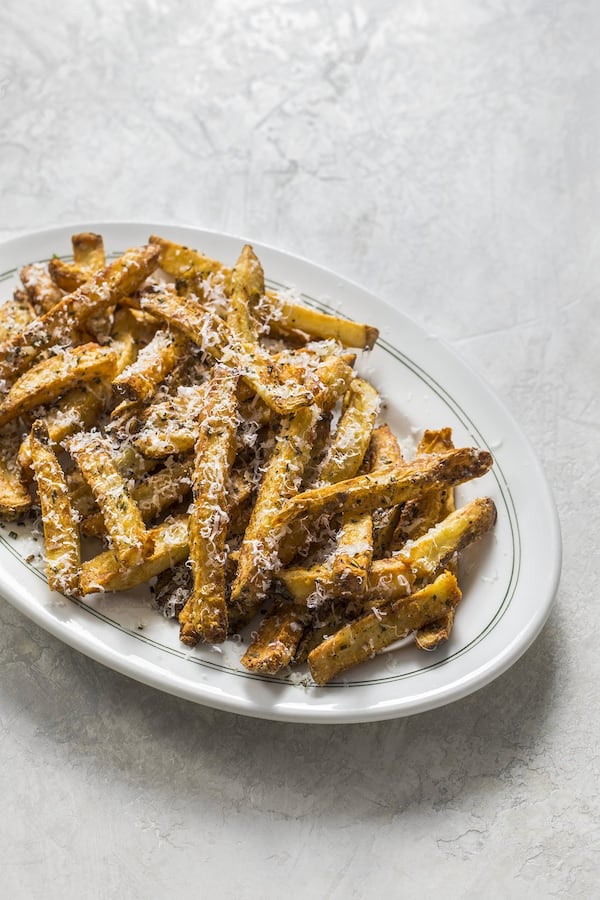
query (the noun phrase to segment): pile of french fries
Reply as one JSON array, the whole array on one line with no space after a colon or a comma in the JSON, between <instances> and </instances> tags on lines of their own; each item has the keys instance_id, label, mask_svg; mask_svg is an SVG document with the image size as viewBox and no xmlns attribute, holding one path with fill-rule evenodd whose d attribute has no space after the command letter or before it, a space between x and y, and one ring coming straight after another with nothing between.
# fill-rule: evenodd
<instances>
[{"instance_id":1,"label":"pile of french fries","mask_svg":"<svg viewBox=\"0 0 600 900\"><path fill-rule=\"evenodd\" d=\"M381 401L375 388L353 370L357 350L371 350L378 336L376 328L319 312L267 289L261 262L246 244L233 268L159 236L107 263L101 235L73 235L73 262L54 257L47 267L32 264L21 271L22 286L0 309L0 519L42 515L49 588L73 597L128 589L152 580L157 604L179 622L181 640L190 647L204 641L218 645L256 619L257 625L241 661L249 671L271 674L305 661L319 686L413 633L418 647L429 651L449 637L460 598L456 566L458 553L494 526L496 511L491 498L481 498L455 510L454 486L483 475L493 463L488 451L453 446L450 428L425 432L412 459L407 461L390 427L378 423ZM102 540L105 549L83 560L82 538L87 549Z\"/></svg>"}]
</instances>

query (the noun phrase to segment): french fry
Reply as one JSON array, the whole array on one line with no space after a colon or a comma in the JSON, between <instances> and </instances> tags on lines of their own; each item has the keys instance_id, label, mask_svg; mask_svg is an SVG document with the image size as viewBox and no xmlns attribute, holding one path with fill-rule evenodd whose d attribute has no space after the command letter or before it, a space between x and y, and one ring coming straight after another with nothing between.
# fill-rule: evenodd
<instances>
[{"instance_id":1,"label":"french fry","mask_svg":"<svg viewBox=\"0 0 600 900\"><path fill-rule=\"evenodd\" d=\"M49 274L41 264L33 264L21 268L20 276L26 293L32 306L37 314L44 313L61 301L62 294L58 287L54 284Z\"/></svg>"},{"instance_id":2,"label":"french fry","mask_svg":"<svg viewBox=\"0 0 600 900\"><path fill-rule=\"evenodd\" d=\"M88 344L66 350L35 365L17 379L0 405L0 426L23 415L36 407L50 403L69 390L86 382L96 382L100 384L105 377L113 374L116 364L116 354L109 348L93 344Z\"/></svg>"},{"instance_id":3,"label":"french fry","mask_svg":"<svg viewBox=\"0 0 600 900\"><path fill-rule=\"evenodd\" d=\"M371 432L379 409L379 397L376 391L362 379L356 378L349 385L346 397L346 407L338 423L336 431L314 480L318 486L332 485L355 476L362 463L370 441ZM301 518L292 523L282 539L279 551L279 556L283 566L289 565L293 558L311 542L311 529L306 527Z\"/></svg>"},{"instance_id":4,"label":"french fry","mask_svg":"<svg viewBox=\"0 0 600 900\"><path fill-rule=\"evenodd\" d=\"M471 448L460 448L446 453L416 459L401 469L388 469L307 491L293 497L286 502L273 523L273 528L282 529L301 516L313 518L321 514L330 512L343 507L349 512L362 513L371 512L378 508L388 508L428 489L441 489L447 486L453 486L484 475L492 465L492 458L488 451Z\"/></svg>"},{"instance_id":5,"label":"french fry","mask_svg":"<svg viewBox=\"0 0 600 900\"><path fill-rule=\"evenodd\" d=\"M299 330L319 339L335 339L345 346L371 350L375 344L379 335L378 329L371 326L323 313L312 308L290 302L280 297L274 291L267 291L266 295L272 304L268 321L283 325L287 328Z\"/></svg>"},{"instance_id":6,"label":"french fry","mask_svg":"<svg viewBox=\"0 0 600 900\"><path fill-rule=\"evenodd\" d=\"M273 525L283 500L293 496L300 485L304 468L309 458L312 440L320 412L316 406L302 408L294 415L282 421L280 430L259 489L248 527L241 546L236 577L231 590L230 603L235 612L232 616L236 623L249 621L256 613L269 585L272 573L277 561L277 546L279 535Z\"/></svg>"},{"instance_id":7,"label":"french fry","mask_svg":"<svg viewBox=\"0 0 600 900\"><path fill-rule=\"evenodd\" d=\"M369 462L369 471L381 468L399 468L405 464L403 454L397 439L388 426L384 424L374 430L368 452ZM377 510L372 513L373 529L373 557L377 558L383 555L389 548L400 513L401 505L383 510Z\"/></svg>"},{"instance_id":8,"label":"french fry","mask_svg":"<svg viewBox=\"0 0 600 900\"><path fill-rule=\"evenodd\" d=\"M71 504L67 484L63 470L50 443L47 427L42 421L35 421L31 431L31 447L32 465L37 485L43 523L48 584L51 590L60 592L67 595L75 595L78 590L79 570L81 562L79 533L76 516Z\"/></svg>"},{"instance_id":9,"label":"french fry","mask_svg":"<svg viewBox=\"0 0 600 900\"><path fill-rule=\"evenodd\" d=\"M160 266L166 273L178 278L190 278L195 277L203 280L214 275L220 276L224 284L226 293L230 293L231 277L231 270L226 268L222 263L196 251L155 235L151 235L148 241L160 248Z\"/></svg>"},{"instance_id":10,"label":"french fry","mask_svg":"<svg viewBox=\"0 0 600 900\"><path fill-rule=\"evenodd\" d=\"M12 299L5 302L0 306L0 345L8 341L18 333L29 323L35 318L36 313L29 300L24 292L16 292L16 296Z\"/></svg>"},{"instance_id":11,"label":"french fry","mask_svg":"<svg viewBox=\"0 0 600 900\"><path fill-rule=\"evenodd\" d=\"M371 658L412 631L441 618L443 614L457 605L462 596L454 575L445 571L433 582L411 596L397 599L346 625L310 652L308 659L311 675L317 684L324 685L343 672Z\"/></svg>"},{"instance_id":12,"label":"french fry","mask_svg":"<svg viewBox=\"0 0 600 900\"><path fill-rule=\"evenodd\" d=\"M102 236L91 233L81 233L72 236L72 241L74 261L70 263L56 257L50 260L48 267L49 275L57 286L62 290L68 293L73 292L83 285L94 273L105 267L106 263Z\"/></svg>"},{"instance_id":13,"label":"french fry","mask_svg":"<svg viewBox=\"0 0 600 900\"><path fill-rule=\"evenodd\" d=\"M441 568L447 568L453 556L480 538L492 528L496 520L496 507L490 498L477 498L448 516L419 539L406 546L405 550L389 558L374 561L367 575L365 602L376 599L393 599L406 595L414 585L429 581L438 574ZM331 569L322 564L309 568L294 568L278 570L276 578L284 586L297 605L305 606L320 584L331 592Z\"/></svg>"},{"instance_id":14,"label":"french fry","mask_svg":"<svg viewBox=\"0 0 600 900\"><path fill-rule=\"evenodd\" d=\"M56 344L63 346L72 340L73 336L92 314L105 309L137 290L157 266L159 249L151 245L130 250L94 276L75 292L65 296L45 313L26 325L24 329L0 346L0 380L10 380L26 370L42 351Z\"/></svg>"},{"instance_id":15,"label":"french fry","mask_svg":"<svg viewBox=\"0 0 600 900\"><path fill-rule=\"evenodd\" d=\"M245 245L232 273L231 301L227 320L227 324L238 341L248 343L252 346L256 346L258 342L258 335L257 326L252 314L252 310L264 294L264 273L262 267L251 246Z\"/></svg>"},{"instance_id":16,"label":"french fry","mask_svg":"<svg viewBox=\"0 0 600 900\"><path fill-rule=\"evenodd\" d=\"M193 578L193 590L179 616L181 641L192 646L202 639L216 643L222 643L227 635L228 618L225 591L225 543L228 523L227 504L227 487L228 475L235 457L236 409L237 376L225 367L218 366L213 369L207 391L206 407L200 426L200 432L196 446L193 485L194 500L189 519L190 556Z\"/></svg>"},{"instance_id":17,"label":"french fry","mask_svg":"<svg viewBox=\"0 0 600 900\"><path fill-rule=\"evenodd\" d=\"M189 340L177 332L158 330L149 344L139 352L137 359L121 372L113 381L113 388L118 396L130 401L147 402L153 397L158 387L165 378L189 352Z\"/></svg>"},{"instance_id":18,"label":"french fry","mask_svg":"<svg viewBox=\"0 0 600 900\"><path fill-rule=\"evenodd\" d=\"M241 660L242 664L250 671L268 674L275 674L290 663L294 658L297 649L306 627L297 612L287 604L276 602L271 610L266 614L262 620L257 633Z\"/></svg>"},{"instance_id":19,"label":"french fry","mask_svg":"<svg viewBox=\"0 0 600 900\"><path fill-rule=\"evenodd\" d=\"M131 496L129 489L120 473L114 456L107 441L98 435L82 433L71 438L68 444L68 450L76 461L81 473L90 487L103 516L110 543L123 569L136 567L149 557L152 551L152 534L146 530L139 508Z\"/></svg>"},{"instance_id":20,"label":"french fry","mask_svg":"<svg viewBox=\"0 0 600 900\"><path fill-rule=\"evenodd\" d=\"M32 506L32 498L26 486L22 480L20 468L17 462L17 455L19 447L21 429L18 428L17 423L12 423L2 429L2 440L0 444L0 518L9 521L16 520Z\"/></svg>"},{"instance_id":21,"label":"french fry","mask_svg":"<svg viewBox=\"0 0 600 900\"><path fill-rule=\"evenodd\" d=\"M153 550L145 559L124 569L119 558L113 550L107 551L82 564L80 575L80 593L84 596L97 592L120 591L127 590L142 584L165 570L185 561L189 554L188 515L181 515L152 529L148 533Z\"/></svg>"},{"instance_id":22,"label":"french fry","mask_svg":"<svg viewBox=\"0 0 600 900\"><path fill-rule=\"evenodd\" d=\"M441 518L442 505L444 498L452 488L447 489L427 491L418 497L412 499L403 505L391 543L392 550L400 549L407 540L413 540L425 533ZM449 451L454 448L450 427L439 430L426 430L418 446L416 455L432 454Z\"/></svg>"}]
</instances>

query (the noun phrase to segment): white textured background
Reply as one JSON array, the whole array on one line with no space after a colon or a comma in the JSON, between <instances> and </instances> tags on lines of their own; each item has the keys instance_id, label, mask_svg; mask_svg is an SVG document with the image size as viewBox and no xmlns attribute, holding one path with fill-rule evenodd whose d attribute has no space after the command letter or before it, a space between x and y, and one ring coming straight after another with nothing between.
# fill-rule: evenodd
<instances>
[{"instance_id":1,"label":"white textured background","mask_svg":"<svg viewBox=\"0 0 600 900\"><path fill-rule=\"evenodd\" d=\"M565 548L562 586L548 624L537 642L513 669L478 694L439 711L383 724L332 728L269 724L202 709L126 680L56 642L0 603L0 892L8 898L152 898L194 894L227 898L497 897L595 897L599 884L598 550L600 331L596 297L599 284L600 6L593 0L445 0L289 2L176 2L4 0L0 11L0 238L55 224L104 218L172 221L234 232L304 255L366 285L447 340L493 384L536 444L559 505Z\"/></svg>"}]
</instances>

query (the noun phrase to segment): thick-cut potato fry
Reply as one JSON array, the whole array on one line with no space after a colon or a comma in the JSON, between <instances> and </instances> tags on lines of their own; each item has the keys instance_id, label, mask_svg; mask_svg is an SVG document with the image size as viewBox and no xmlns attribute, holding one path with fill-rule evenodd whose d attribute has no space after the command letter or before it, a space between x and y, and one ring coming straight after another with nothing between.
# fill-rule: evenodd
<instances>
[{"instance_id":1,"label":"thick-cut potato fry","mask_svg":"<svg viewBox=\"0 0 600 900\"><path fill-rule=\"evenodd\" d=\"M98 592L127 590L143 583L164 571L186 560L189 552L188 523L188 515L181 515L152 529L148 533L153 550L144 560L125 569L114 551L109 550L82 564L80 576L80 591L83 596Z\"/></svg>"},{"instance_id":2,"label":"thick-cut potato fry","mask_svg":"<svg viewBox=\"0 0 600 900\"><path fill-rule=\"evenodd\" d=\"M379 331L372 326L359 323L346 319L321 312L312 308L293 303L279 296L274 291L267 291L266 297L271 301L270 315L268 321L283 325L287 328L296 329L318 339L335 339L345 346L371 350L378 339Z\"/></svg>"},{"instance_id":3,"label":"thick-cut potato fry","mask_svg":"<svg viewBox=\"0 0 600 900\"><path fill-rule=\"evenodd\" d=\"M109 540L123 569L137 566L152 553L152 537L146 530L139 508L131 496L129 489L120 472L113 453L107 441L98 435L82 433L71 438L68 445L69 451L76 461L83 476L89 485L102 512Z\"/></svg>"},{"instance_id":4,"label":"thick-cut potato fry","mask_svg":"<svg viewBox=\"0 0 600 900\"><path fill-rule=\"evenodd\" d=\"M314 480L318 486L331 485L355 476L362 463L370 441L370 437L379 408L380 401L377 392L362 379L356 378L351 382L346 395L346 407L338 423L336 431ZM312 533L300 518L291 523L283 537L279 549L279 557L283 566L288 565L296 555L311 543Z\"/></svg>"},{"instance_id":5,"label":"thick-cut potato fry","mask_svg":"<svg viewBox=\"0 0 600 900\"><path fill-rule=\"evenodd\" d=\"M0 345L10 340L14 335L18 333L30 322L34 319L36 314L34 309L24 292L15 292L15 297L7 301L0 306Z\"/></svg>"},{"instance_id":6,"label":"thick-cut potato fry","mask_svg":"<svg viewBox=\"0 0 600 900\"><path fill-rule=\"evenodd\" d=\"M293 660L306 626L293 608L289 604L275 603L274 607L268 612L262 620L256 636L241 659L242 664L250 671L259 672L266 674L274 674L289 664Z\"/></svg>"},{"instance_id":7,"label":"thick-cut potato fry","mask_svg":"<svg viewBox=\"0 0 600 900\"><path fill-rule=\"evenodd\" d=\"M113 388L118 396L130 401L146 402L153 397L158 387L165 378L189 352L189 340L179 332L158 330L149 344L140 351L135 361L121 372L113 381Z\"/></svg>"},{"instance_id":8,"label":"thick-cut potato fry","mask_svg":"<svg viewBox=\"0 0 600 900\"><path fill-rule=\"evenodd\" d=\"M181 641L192 646L202 639L215 643L222 643L227 635L228 618L225 591L225 543L229 516L227 512L227 490L228 476L235 457L237 375L223 366L217 366L212 370L207 393L207 399L195 452L193 487L194 498L189 521L190 556L193 578L193 590L179 616Z\"/></svg>"},{"instance_id":9,"label":"thick-cut potato fry","mask_svg":"<svg viewBox=\"0 0 600 900\"><path fill-rule=\"evenodd\" d=\"M477 498L448 516L425 535L405 547L405 551L388 558L374 561L367 575L366 600L377 598L390 599L405 595L413 585L432 579L442 567L446 567L454 555L464 549L491 529L496 519L496 507L490 498ZM320 564L309 569L303 568L285 569L277 572L277 580L282 583L297 604L305 605L320 584L331 591L331 570Z\"/></svg>"},{"instance_id":10,"label":"thick-cut potato fry","mask_svg":"<svg viewBox=\"0 0 600 900\"><path fill-rule=\"evenodd\" d=\"M245 341L255 346L258 341L258 334L257 325L252 314L252 310L264 294L264 273L262 267L251 246L245 245L232 273L232 285L230 306L227 318L227 322L233 334L240 341Z\"/></svg>"},{"instance_id":11,"label":"thick-cut potato fry","mask_svg":"<svg viewBox=\"0 0 600 900\"><path fill-rule=\"evenodd\" d=\"M312 677L317 684L324 685L343 672L370 658L409 633L433 621L439 620L443 614L457 605L462 596L454 575L445 571L435 581L409 597L401 598L381 606L369 614L346 625L309 653L308 661Z\"/></svg>"},{"instance_id":12,"label":"thick-cut potato fry","mask_svg":"<svg viewBox=\"0 0 600 900\"><path fill-rule=\"evenodd\" d=\"M74 261L70 263L56 257L50 260L48 267L49 274L56 285L64 291L70 293L78 289L96 272L104 267L106 263L102 236L91 233L81 233L72 236L73 255Z\"/></svg>"},{"instance_id":13,"label":"thick-cut potato fry","mask_svg":"<svg viewBox=\"0 0 600 900\"><path fill-rule=\"evenodd\" d=\"M273 523L274 528L283 529L300 516L316 516L343 507L348 511L359 513L370 512L378 508L388 508L428 489L438 489L459 484L484 475L492 465L492 458L488 451L471 448L459 448L449 452L416 459L401 469L389 469L343 481L336 484L310 490L297 495L286 502Z\"/></svg>"},{"instance_id":14,"label":"thick-cut potato fry","mask_svg":"<svg viewBox=\"0 0 600 900\"><path fill-rule=\"evenodd\" d=\"M46 312L62 300L62 292L53 282L49 274L41 264L33 264L21 268L20 276L27 295L35 311L38 315Z\"/></svg>"},{"instance_id":15,"label":"thick-cut potato fry","mask_svg":"<svg viewBox=\"0 0 600 900\"><path fill-rule=\"evenodd\" d=\"M259 489L248 527L241 546L236 577L231 590L230 602L235 612L232 616L237 624L248 621L256 614L270 582L277 559L278 534L272 525L284 500L294 495L300 485L304 468L310 456L311 444L321 410L313 406L299 410L295 415L282 421L280 430Z\"/></svg>"},{"instance_id":16,"label":"thick-cut potato fry","mask_svg":"<svg viewBox=\"0 0 600 900\"><path fill-rule=\"evenodd\" d=\"M103 378L113 374L116 364L116 355L110 348L91 343L67 350L38 363L21 376L13 385L0 406L0 425L19 417L37 407L50 403L69 390L86 382L96 382L100 384Z\"/></svg>"},{"instance_id":17,"label":"thick-cut potato fry","mask_svg":"<svg viewBox=\"0 0 600 900\"><path fill-rule=\"evenodd\" d=\"M400 549L407 540L414 540L424 534L441 518L442 504L446 495L452 488L439 490L430 490L404 504L401 510L391 543L391 550ZM427 454L434 454L448 451L454 448L450 428L444 428L440 430L426 430L417 448L417 457Z\"/></svg>"},{"instance_id":18,"label":"thick-cut potato fry","mask_svg":"<svg viewBox=\"0 0 600 900\"><path fill-rule=\"evenodd\" d=\"M367 455L368 459L368 471L391 467L399 468L405 463L401 448L397 439L388 426L384 424L374 430ZM377 558L383 555L389 548L402 506L397 506L382 510L375 510L372 515L373 529L373 557Z\"/></svg>"},{"instance_id":19,"label":"thick-cut potato fry","mask_svg":"<svg viewBox=\"0 0 600 900\"><path fill-rule=\"evenodd\" d=\"M36 318L21 331L0 347L0 380L10 380L23 372L42 351L56 344L64 346L91 315L111 306L139 288L157 266L159 249L151 245L130 250L95 275L74 293L66 295L43 315Z\"/></svg>"},{"instance_id":20,"label":"thick-cut potato fry","mask_svg":"<svg viewBox=\"0 0 600 900\"><path fill-rule=\"evenodd\" d=\"M230 292L232 270L226 268L222 263L194 250L157 236L151 235L148 242L157 245L160 249L160 266L166 273L178 278L190 278L195 277L203 280L213 275L221 276L226 293Z\"/></svg>"},{"instance_id":21,"label":"thick-cut potato fry","mask_svg":"<svg viewBox=\"0 0 600 900\"><path fill-rule=\"evenodd\" d=\"M318 477L318 484L332 485L354 476L362 463L371 439L371 435L380 405L380 399L376 390L363 379L357 377L351 384L345 410L338 425L336 436L324 461Z\"/></svg>"},{"instance_id":22,"label":"thick-cut potato fry","mask_svg":"<svg viewBox=\"0 0 600 900\"><path fill-rule=\"evenodd\" d=\"M32 499L26 486L22 481L20 469L17 460L21 431L16 423L11 423L2 429L2 440L0 444L0 518L4 520L16 520L31 507Z\"/></svg>"},{"instance_id":23,"label":"thick-cut potato fry","mask_svg":"<svg viewBox=\"0 0 600 900\"><path fill-rule=\"evenodd\" d=\"M51 446L46 425L39 420L34 423L31 432L31 447L32 465L37 485L43 523L48 584L51 589L67 595L76 594L78 590L79 570L81 562L79 533L76 516L70 501L68 488L63 470Z\"/></svg>"}]
</instances>

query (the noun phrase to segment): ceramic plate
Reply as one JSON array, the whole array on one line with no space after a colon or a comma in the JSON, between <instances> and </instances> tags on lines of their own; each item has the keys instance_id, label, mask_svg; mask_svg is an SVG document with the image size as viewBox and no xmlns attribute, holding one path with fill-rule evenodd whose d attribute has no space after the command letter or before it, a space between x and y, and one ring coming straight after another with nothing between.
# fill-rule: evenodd
<instances>
[{"instance_id":1,"label":"ceramic plate","mask_svg":"<svg viewBox=\"0 0 600 900\"><path fill-rule=\"evenodd\" d=\"M456 490L458 505L478 496L492 496L498 508L498 522L493 532L464 554L460 576L463 598L449 642L429 654L408 645L372 660L325 687L312 686L305 672L269 678L248 673L240 664L240 645L230 640L221 648L202 647L189 650L179 643L177 625L158 614L146 588L128 594L97 596L88 601L70 602L48 590L39 556L42 540L29 528L7 524L0 528L0 593L20 611L61 640L107 666L154 687L205 705L267 719L317 723L349 723L403 716L447 704L486 685L513 664L535 639L548 616L560 572L561 542L555 507L539 464L527 440L507 410L482 380L449 350L398 311L342 277L289 254L254 244L272 287L291 286L301 294L304 302L319 309L377 325L382 336L373 352L358 359L358 369L372 381L386 400L385 418L409 453L422 429L452 426L456 445L472 445L490 450L496 461L490 474ZM68 258L71 234L85 229L102 233L111 257L157 233L232 263L239 253L243 239L197 229L151 224L107 224L95 223L48 230L12 240L0 247L0 298L11 297L22 264L47 261L54 253Z\"/></svg>"}]
</instances>

